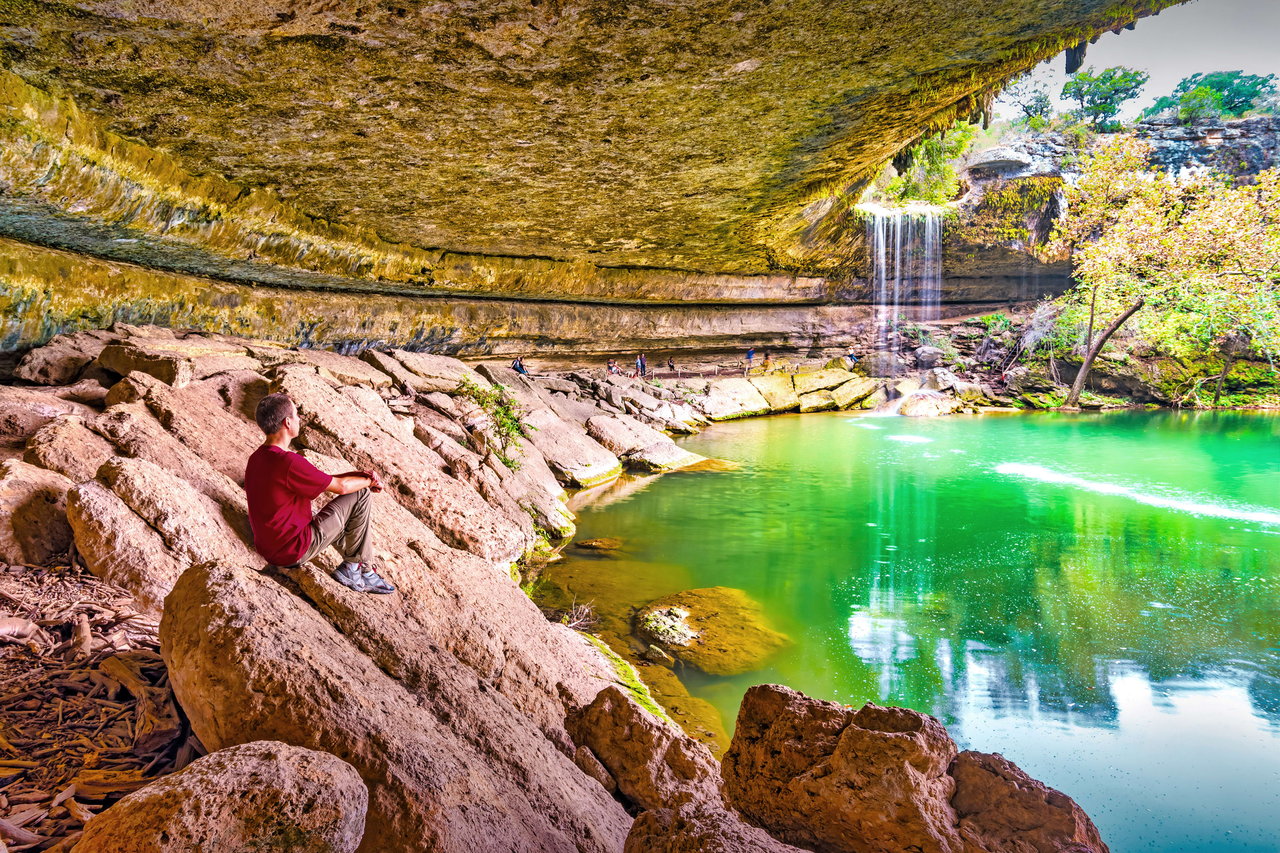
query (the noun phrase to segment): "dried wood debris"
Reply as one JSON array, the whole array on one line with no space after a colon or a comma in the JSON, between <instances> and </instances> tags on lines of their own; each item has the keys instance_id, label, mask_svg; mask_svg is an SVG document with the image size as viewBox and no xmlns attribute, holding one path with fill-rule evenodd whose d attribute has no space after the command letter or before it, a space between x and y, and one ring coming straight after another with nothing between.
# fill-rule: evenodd
<instances>
[{"instance_id":1,"label":"dried wood debris","mask_svg":"<svg viewBox=\"0 0 1280 853\"><path fill-rule=\"evenodd\" d=\"M67 851L74 845L85 822L104 807L155 778L181 768L203 752L178 711L158 649L158 624L133 610L131 596L76 568L39 568L0 565L0 851Z\"/></svg>"}]
</instances>

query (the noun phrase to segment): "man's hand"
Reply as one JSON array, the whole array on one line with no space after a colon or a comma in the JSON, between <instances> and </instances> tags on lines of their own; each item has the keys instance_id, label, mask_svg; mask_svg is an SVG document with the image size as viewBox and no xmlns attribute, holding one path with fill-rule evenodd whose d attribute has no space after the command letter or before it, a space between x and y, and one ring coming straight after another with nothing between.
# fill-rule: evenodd
<instances>
[{"instance_id":1,"label":"man's hand","mask_svg":"<svg viewBox=\"0 0 1280 853\"><path fill-rule=\"evenodd\" d=\"M375 473L366 471L353 471L343 474L335 475L326 491L340 495L349 494L368 487L371 491L377 492L382 490L382 483Z\"/></svg>"}]
</instances>

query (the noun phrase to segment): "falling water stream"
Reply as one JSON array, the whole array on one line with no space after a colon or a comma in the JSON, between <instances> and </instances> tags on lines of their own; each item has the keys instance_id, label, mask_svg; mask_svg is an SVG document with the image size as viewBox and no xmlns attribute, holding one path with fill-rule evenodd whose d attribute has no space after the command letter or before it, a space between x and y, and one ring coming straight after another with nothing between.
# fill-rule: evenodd
<instances>
[{"instance_id":1,"label":"falling water stream","mask_svg":"<svg viewBox=\"0 0 1280 853\"><path fill-rule=\"evenodd\" d=\"M900 349L902 321L925 322L936 321L940 315L942 280L942 211L938 208L919 206L892 209L866 205L859 208L867 215L867 236L871 257L877 348L897 356Z\"/></svg>"}]
</instances>

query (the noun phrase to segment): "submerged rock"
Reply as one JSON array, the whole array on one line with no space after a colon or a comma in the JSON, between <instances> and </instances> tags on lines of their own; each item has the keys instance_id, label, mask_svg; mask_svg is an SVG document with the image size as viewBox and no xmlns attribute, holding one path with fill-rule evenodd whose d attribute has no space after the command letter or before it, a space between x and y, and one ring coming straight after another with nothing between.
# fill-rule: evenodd
<instances>
[{"instance_id":1,"label":"submerged rock","mask_svg":"<svg viewBox=\"0 0 1280 853\"><path fill-rule=\"evenodd\" d=\"M769 626L762 607L741 590L727 587L714 587L683 591L654 601L640 610L635 617L636 630L642 638L661 646L678 660L715 675L731 675L759 669L771 656L790 642L789 638Z\"/></svg>"},{"instance_id":2,"label":"submerged rock","mask_svg":"<svg viewBox=\"0 0 1280 853\"><path fill-rule=\"evenodd\" d=\"M89 821L74 853L186 853L204 851L223 853L355 853L363 836L368 799L366 786L355 768L333 755L270 741L259 741L220 750L197 760L184 769L137 790Z\"/></svg>"},{"instance_id":3,"label":"submerged rock","mask_svg":"<svg viewBox=\"0 0 1280 853\"><path fill-rule=\"evenodd\" d=\"M616 551L623 547L623 540L613 537L598 537L587 539L579 540L574 543L575 547L588 550L599 551Z\"/></svg>"}]
</instances>

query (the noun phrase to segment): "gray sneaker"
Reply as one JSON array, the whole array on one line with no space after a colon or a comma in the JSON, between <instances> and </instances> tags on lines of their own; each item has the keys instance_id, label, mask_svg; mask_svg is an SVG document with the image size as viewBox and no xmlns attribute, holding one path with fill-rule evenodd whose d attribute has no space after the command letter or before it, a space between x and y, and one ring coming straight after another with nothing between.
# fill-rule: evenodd
<instances>
[{"instance_id":1,"label":"gray sneaker","mask_svg":"<svg viewBox=\"0 0 1280 853\"><path fill-rule=\"evenodd\" d=\"M331 574L332 578L341 584L357 592L365 592L369 590L362 574L358 568L349 569L343 564Z\"/></svg>"},{"instance_id":2,"label":"gray sneaker","mask_svg":"<svg viewBox=\"0 0 1280 853\"><path fill-rule=\"evenodd\" d=\"M395 592L396 588L382 577L369 564L362 564L361 580L365 586L365 591L376 594L389 594Z\"/></svg>"}]
</instances>

